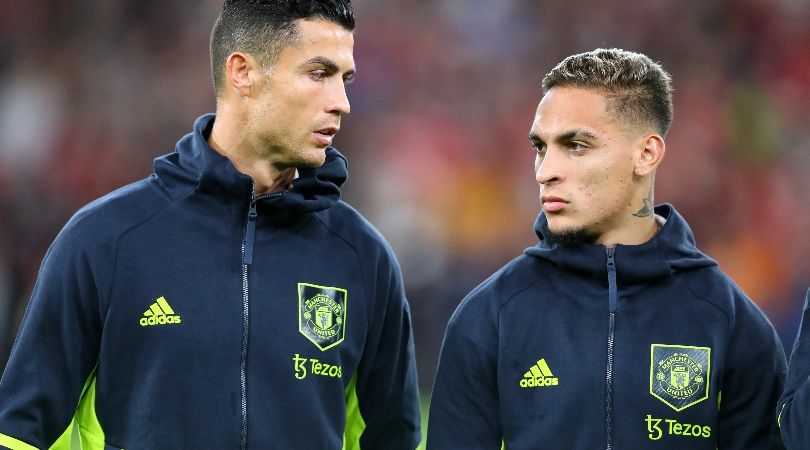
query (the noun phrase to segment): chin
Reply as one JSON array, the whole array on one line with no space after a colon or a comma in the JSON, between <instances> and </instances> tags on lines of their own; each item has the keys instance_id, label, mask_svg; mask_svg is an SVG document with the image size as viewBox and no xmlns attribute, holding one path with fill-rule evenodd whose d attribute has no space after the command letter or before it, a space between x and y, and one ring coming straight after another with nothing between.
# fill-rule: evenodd
<instances>
[{"instance_id":1,"label":"chin","mask_svg":"<svg viewBox=\"0 0 810 450\"><path fill-rule=\"evenodd\" d=\"M296 163L297 167L304 168L317 168L322 166L325 162L326 157L325 152L325 148L319 148L317 149L311 150L301 155L297 164Z\"/></svg>"},{"instance_id":2,"label":"chin","mask_svg":"<svg viewBox=\"0 0 810 450\"><path fill-rule=\"evenodd\" d=\"M549 214L549 213L544 212L548 223L549 230L553 233L564 233L581 228L582 226L576 223L572 223L572 220L570 219L554 213Z\"/></svg>"},{"instance_id":3,"label":"chin","mask_svg":"<svg viewBox=\"0 0 810 450\"><path fill-rule=\"evenodd\" d=\"M591 244L595 244L599 238L599 233L591 229L581 226L554 226L549 219L549 235L548 237L551 242L557 244L572 244L576 243Z\"/></svg>"}]
</instances>

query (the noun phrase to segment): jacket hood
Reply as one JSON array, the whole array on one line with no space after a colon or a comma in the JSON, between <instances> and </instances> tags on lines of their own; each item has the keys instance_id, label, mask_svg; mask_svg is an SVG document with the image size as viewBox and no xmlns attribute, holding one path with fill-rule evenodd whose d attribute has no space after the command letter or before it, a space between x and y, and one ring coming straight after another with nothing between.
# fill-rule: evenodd
<instances>
[{"instance_id":1,"label":"jacket hood","mask_svg":"<svg viewBox=\"0 0 810 450\"><path fill-rule=\"evenodd\" d=\"M639 245L615 245L615 258L617 278L620 282L631 283L639 283L664 278L678 272L716 265L716 262L698 250L691 230L685 220L672 205L666 204L655 207L655 213L663 217L666 222L655 236L647 242ZM548 260L558 266L594 277L603 278L607 272L607 256L606 247L602 245L580 244L552 244L548 238L549 234L548 223L545 214L541 212L535 223L535 231L539 238L538 244L524 251L527 255Z\"/></svg>"},{"instance_id":2,"label":"jacket hood","mask_svg":"<svg viewBox=\"0 0 810 450\"><path fill-rule=\"evenodd\" d=\"M239 172L228 159L210 147L206 139L210 134L215 118L215 114L207 114L200 117L195 121L192 132L179 140L173 153L156 158L154 164L155 177L172 198L181 198L193 190L220 196L234 197L244 201L252 199L253 189L253 181L251 177ZM312 169L306 168L298 168L298 177L293 181L291 189L261 197L260 207L305 213L328 209L340 200L340 186L348 179L347 159L335 148L327 146L325 163L320 167Z\"/></svg>"}]
</instances>

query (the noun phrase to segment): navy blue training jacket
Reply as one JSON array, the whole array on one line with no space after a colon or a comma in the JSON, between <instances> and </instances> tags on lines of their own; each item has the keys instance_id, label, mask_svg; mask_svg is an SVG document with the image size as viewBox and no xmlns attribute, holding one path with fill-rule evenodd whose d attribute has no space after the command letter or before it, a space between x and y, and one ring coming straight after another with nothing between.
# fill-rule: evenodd
<instances>
[{"instance_id":1,"label":"navy blue training jacket","mask_svg":"<svg viewBox=\"0 0 810 450\"><path fill-rule=\"evenodd\" d=\"M667 221L655 237L643 245L606 247L586 244L551 245L546 238L549 229L542 213L535 226L541 242L505 266L468 295L451 318L445 335L431 404L427 444L429 449L542 449L727 449L754 450L780 447L774 409L784 381L786 361L779 339L765 316L715 264L697 249L691 231L683 218L668 204L655 209Z\"/></svg>"},{"instance_id":2,"label":"navy blue training jacket","mask_svg":"<svg viewBox=\"0 0 810 450\"><path fill-rule=\"evenodd\" d=\"M0 384L0 445L14 449L47 448L62 436L55 448L65 448L78 432L86 449L337 449L344 448L414 449L419 441L419 408L410 319L397 260L380 234L350 206L339 200L339 187L347 178L346 160L337 150L328 147L325 165L317 169L301 169L290 190L253 198L253 181L205 143L215 118L208 114L195 121L193 132L180 140L174 153L155 159L154 175L114 192L80 210L64 228L46 254L38 280Z\"/></svg>"},{"instance_id":3,"label":"navy blue training jacket","mask_svg":"<svg viewBox=\"0 0 810 450\"><path fill-rule=\"evenodd\" d=\"M784 392L779 403L778 414L778 422L780 426L781 435L786 446L790 450L803 450L810 449L810 289L807 296L799 332L796 338L790 359L790 365Z\"/></svg>"}]
</instances>

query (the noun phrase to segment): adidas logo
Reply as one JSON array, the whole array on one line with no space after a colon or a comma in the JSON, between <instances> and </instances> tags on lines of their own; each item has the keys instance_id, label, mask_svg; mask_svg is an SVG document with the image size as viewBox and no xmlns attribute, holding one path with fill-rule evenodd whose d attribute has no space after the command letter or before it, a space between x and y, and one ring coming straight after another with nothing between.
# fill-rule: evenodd
<instances>
[{"instance_id":1,"label":"adidas logo","mask_svg":"<svg viewBox=\"0 0 810 450\"><path fill-rule=\"evenodd\" d=\"M519 384L521 388L528 388L552 386L557 386L559 383L558 378L554 377L545 359L540 359L524 375Z\"/></svg>"},{"instance_id":2,"label":"adidas logo","mask_svg":"<svg viewBox=\"0 0 810 450\"><path fill-rule=\"evenodd\" d=\"M181 324L181 317L176 315L174 311L163 296L160 296L143 315L139 322L141 326L161 325L172 324Z\"/></svg>"}]
</instances>

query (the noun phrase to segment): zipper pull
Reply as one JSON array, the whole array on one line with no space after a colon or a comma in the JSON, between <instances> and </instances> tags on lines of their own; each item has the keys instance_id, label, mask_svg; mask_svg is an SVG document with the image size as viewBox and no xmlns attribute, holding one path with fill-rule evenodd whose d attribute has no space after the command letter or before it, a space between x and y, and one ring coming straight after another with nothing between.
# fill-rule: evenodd
<instances>
[{"instance_id":1,"label":"zipper pull","mask_svg":"<svg viewBox=\"0 0 810 450\"><path fill-rule=\"evenodd\" d=\"M607 266L609 271L611 270L615 271L615 247L610 247L606 249L607 255Z\"/></svg>"},{"instance_id":2,"label":"zipper pull","mask_svg":"<svg viewBox=\"0 0 810 450\"><path fill-rule=\"evenodd\" d=\"M617 308L618 297L617 292L616 272L615 257L615 247L607 248L607 270L609 286L609 308L610 312L615 312Z\"/></svg>"},{"instance_id":3,"label":"zipper pull","mask_svg":"<svg viewBox=\"0 0 810 450\"><path fill-rule=\"evenodd\" d=\"M255 232L255 228L258 214L257 213L256 201L254 197L250 202L245 238L244 264L248 265L252 264Z\"/></svg>"}]
</instances>

